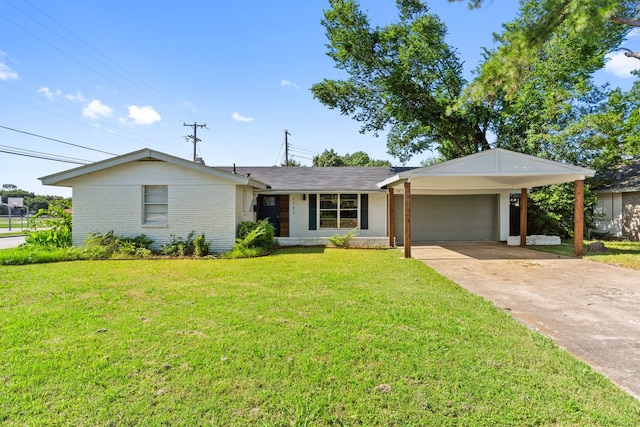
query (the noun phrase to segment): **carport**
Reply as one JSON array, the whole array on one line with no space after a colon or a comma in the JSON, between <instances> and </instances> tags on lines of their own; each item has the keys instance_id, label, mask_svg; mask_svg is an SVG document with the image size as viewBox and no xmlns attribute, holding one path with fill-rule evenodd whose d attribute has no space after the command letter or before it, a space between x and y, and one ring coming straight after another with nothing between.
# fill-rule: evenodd
<instances>
[{"instance_id":1,"label":"carport","mask_svg":"<svg viewBox=\"0 0 640 427\"><path fill-rule=\"evenodd\" d=\"M584 180L595 175L594 170L496 148L445 162L399 173L379 183L379 187L388 190L388 223L389 245L394 246L396 238L396 225L402 232L401 239L403 243L405 257L411 258L412 226L419 232L420 240L446 240L447 227L451 236L469 236L468 240L485 240L492 234L492 240L506 241L509 233L509 198L511 193L520 192L520 246L526 246L527 226L527 197L530 188L570 182L575 182L574 227L574 251L577 257L582 254L584 223ZM396 224L396 196L401 196L402 227ZM412 202L417 209L412 212Z\"/></svg>"}]
</instances>

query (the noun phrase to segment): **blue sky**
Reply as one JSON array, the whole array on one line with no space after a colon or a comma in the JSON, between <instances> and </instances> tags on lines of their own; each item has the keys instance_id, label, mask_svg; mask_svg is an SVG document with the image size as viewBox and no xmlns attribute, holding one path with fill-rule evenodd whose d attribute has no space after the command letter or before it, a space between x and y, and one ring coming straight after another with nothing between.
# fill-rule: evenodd
<instances>
[{"instance_id":1,"label":"blue sky","mask_svg":"<svg viewBox=\"0 0 640 427\"><path fill-rule=\"evenodd\" d=\"M372 157L399 163L387 155L385 136L360 135L358 123L327 108L311 97L310 86L324 78L344 78L326 55L324 28L319 24L328 0L238 0L231 2L214 1L48 0L0 0L0 150L19 148L25 153L42 152L92 162L147 147L185 158L192 158L193 146L184 138L193 131L182 123L206 124L206 128L198 129L198 153L208 165L276 165L284 159L284 129L289 130L292 158L310 166L312 155L332 148L341 154L365 151ZM492 33L501 30L501 23L512 19L518 10L515 0L492 0L480 10L468 11L465 4L439 0L429 2L431 9L449 26L448 42L457 48L465 64L468 79L481 57L481 47L493 48ZM38 194L72 195L70 189L42 186L37 179L78 165L0 152L0 185L9 183ZM638 62L618 56L598 78L626 88L634 81L627 72ZM394 0L360 0L374 24L385 24L397 18ZM428 154L415 157L410 164L418 165Z\"/></svg>"}]
</instances>

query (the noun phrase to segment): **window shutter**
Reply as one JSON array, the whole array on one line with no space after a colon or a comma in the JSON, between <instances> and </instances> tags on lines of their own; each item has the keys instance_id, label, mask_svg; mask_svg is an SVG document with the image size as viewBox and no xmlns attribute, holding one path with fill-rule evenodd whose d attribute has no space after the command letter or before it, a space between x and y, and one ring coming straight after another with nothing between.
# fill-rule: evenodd
<instances>
[{"instance_id":1,"label":"window shutter","mask_svg":"<svg viewBox=\"0 0 640 427\"><path fill-rule=\"evenodd\" d=\"M317 194L308 194L309 212L309 230L317 230Z\"/></svg>"},{"instance_id":2,"label":"window shutter","mask_svg":"<svg viewBox=\"0 0 640 427\"><path fill-rule=\"evenodd\" d=\"M360 198L361 208L360 229L365 230L369 229L368 228L368 194L361 194Z\"/></svg>"}]
</instances>

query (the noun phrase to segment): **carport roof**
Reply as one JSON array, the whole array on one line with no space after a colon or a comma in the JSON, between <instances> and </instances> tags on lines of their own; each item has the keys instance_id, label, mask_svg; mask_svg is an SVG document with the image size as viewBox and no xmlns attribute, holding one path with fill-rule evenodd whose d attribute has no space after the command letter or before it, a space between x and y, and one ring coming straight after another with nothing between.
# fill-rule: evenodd
<instances>
[{"instance_id":1,"label":"carport roof","mask_svg":"<svg viewBox=\"0 0 640 427\"><path fill-rule=\"evenodd\" d=\"M528 188L582 180L595 175L595 171L590 169L544 159L503 149L497 148L464 157L433 165L401 172L378 183L379 188L386 188L399 186L406 182L410 182L413 189L436 193L442 192L495 191Z\"/></svg>"}]
</instances>

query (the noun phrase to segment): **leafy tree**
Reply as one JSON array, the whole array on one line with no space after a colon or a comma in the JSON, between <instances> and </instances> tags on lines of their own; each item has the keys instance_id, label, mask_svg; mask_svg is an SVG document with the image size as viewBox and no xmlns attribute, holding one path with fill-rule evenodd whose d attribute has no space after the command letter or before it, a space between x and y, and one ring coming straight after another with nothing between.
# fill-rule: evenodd
<instances>
[{"instance_id":1,"label":"leafy tree","mask_svg":"<svg viewBox=\"0 0 640 427\"><path fill-rule=\"evenodd\" d=\"M397 0L400 21L386 26L373 28L355 0L332 0L322 22L327 30L329 55L349 77L344 80L325 80L312 87L313 95L324 104L363 123L361 132L389 130L387 145L390 153L404 162L413 155L431 149L445 160L497 146L525 153L603 170L640 151L639 132L638 87L629 92L593 86L593 73L604 66L605 54L616 50L633 25L638 25L638 0L522 0L519 14L496 37L500 44L497 49L485 52L485 59L477 71L477 78L469 84L461 76L461 65L455 50L443 42L445 27L420 0ZM558 186L535 190L531 198L533 206L548 202L551 209L547 218L565 217L572 202L572 186ZM569 233L567 225L559 224L561 236ZM480 6L482 0L466 0L473 7ZM487 137L489 132L496 138L490 145ZM587 206L596 199L587 198Z\"/></svg>"},{"instance_id":2,"label":"leafy tree","mask_svg":"<svg viewBox=\"0 0 640 427\"><path fill-rule=\"evenodd\" d=\"M326 150L322 153L313 157L313 166L322 166L320 167L334 166L391 166L390 162L386 160L379 160L371 159L368 154L362 151L355 152L352 154L346 154L342 157L332 149L330 150Z\"/></svg>"},{"instance_id":3,"label":"leafy tree","mask_svg":"<svg viewBox=\"0 0 640 427\"><path fill-rule=\"evenodd\" d=\"M493 100L502 94L508 98L516 94L529 79L531 70L540 60L545 58L550 44L567 43L576 57L591 61L597 59L602 67L605 54L617 49L621 42L633 27L640 27L638 0L528 0L522 2L519 17L504 26L504 33L495 36L500 45L479 68L479 77L468 87L466 95L477 101ZM571 64L576 69L582 69L584 64L581 60L558 58ZM469 0L468 4L471 9L482 6L483 0ZM626 49L629 57L640 58L640 54ZM594 70L587 66L589 73Z\"/></svg>"},{"instance_id":4,"label":"leafy tree","mask_svg":"<svg viewBox=\"0 0 640 427\"><path fill-rule=\"evenodd\" d=\"M3 190L9 190L9 191L13 190L17 190L17 186L13 184L3 184L2 187Z\"/></svg>"},{"instance_id":5,"label":"leafy tree","mask_svg":"<svg viewBox=\"0 0 640 427\"><path fill-rule=\"evenodd\" d=\"M32 192L28 192L17 188L10 188L12 187L16 187L10 184L8 188L6 183L0 191L0 198L6 202L8 197L23 197L25 207L21 208L16 208L16 212L19 211L25 215L27 207L30 212L37 212L42 209L46 210L49 206L57 200L67 200L70 204L70 199L66 199L59 196L37 195ZM0 215L4 215L8 214L6 206L0 205Z\"/></svg>"},{"instance_id":6,"label":"leafy tree","mask_svg":"<svg viewBox=\"0 0 640 427\"><path fill-rule=\"evenodd\" d=\"M313 157L313 161L312 165L316 167L321 166L326 167L345 166L343 159L339 154L332 149L328 150L325 149L323 153Z\"/></svg>"},{"instance_id":7,"label":"leafy tree","mask_svg":"<svg viewBox=\"0 0 640 427\"><path fill-rule=\"evenodd\" d=\"M487 133L491 111L484 107L475 105L463 110L453 109L467 82L462 76L462 65L455 50L444 42L446 27L435 15L430 14L426 5L416 0L398 0L399 21L383 27L372 27L356 0L330 0L331 9L325 10L323 22L329 42L328 55L335 61L336 67L347 72L350 78L343 80L325 80L312 86L313 96L329 108L336 109L362 123L361 132L372 132L376 135L384 129L389 129L387 143L389 152L404 163L415 154L427 149L437 148L449 159L489 148Z\"/></svg>"},{"instance_id":8,"label":"leafy tree","mask_svg":"<svg viewBox=\"0 0 640 427\"><path fill-rule=\"evenodd\" d=\"M301 162L294 159L289 159L287 165L287 162L283 162L279 165L282 167L300 167L302 166Z\"/></svg>"}]
</instances>

